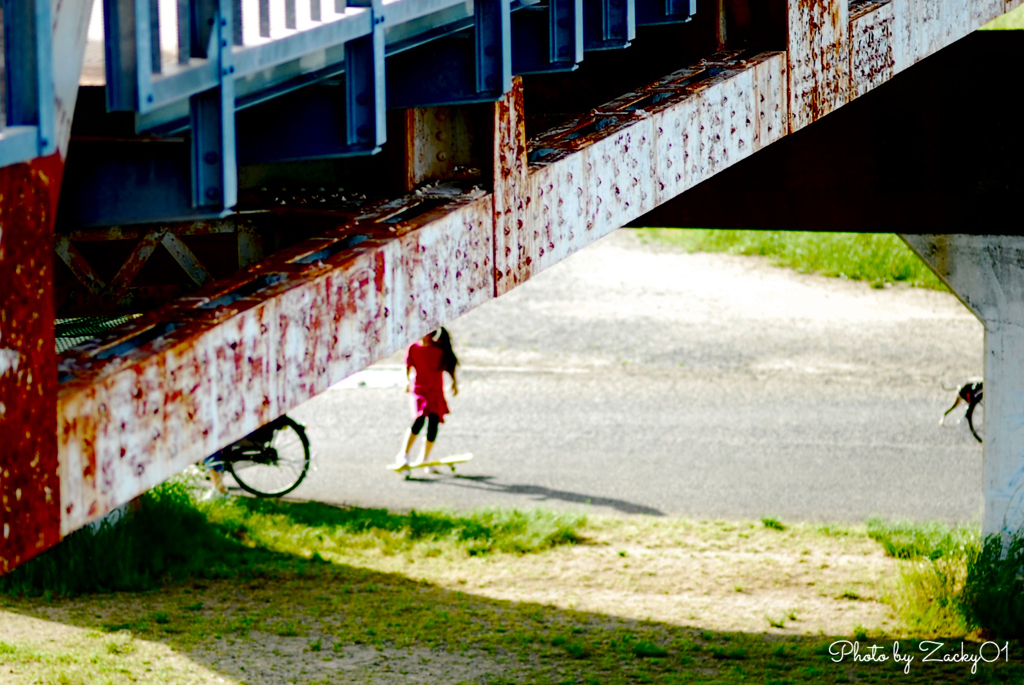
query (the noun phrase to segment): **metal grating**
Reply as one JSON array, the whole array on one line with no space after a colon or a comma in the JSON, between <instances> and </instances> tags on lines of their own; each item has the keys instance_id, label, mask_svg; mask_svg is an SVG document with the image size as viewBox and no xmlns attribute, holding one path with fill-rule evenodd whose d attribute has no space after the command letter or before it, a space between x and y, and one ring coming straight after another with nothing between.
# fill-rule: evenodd
<instances>
[{"instance_id":1,"label":"metal grating","mask_svg":"<svg viewBox=\"0 0 1024 685\"><path fill-rule=\"evenodd\" d=\"M55 328L56 353L60 354L84 342L88 341L129 321L139 318L142 314L126 314L128 315L63 318L57 318Z\"/></svg>"}]
</instances>

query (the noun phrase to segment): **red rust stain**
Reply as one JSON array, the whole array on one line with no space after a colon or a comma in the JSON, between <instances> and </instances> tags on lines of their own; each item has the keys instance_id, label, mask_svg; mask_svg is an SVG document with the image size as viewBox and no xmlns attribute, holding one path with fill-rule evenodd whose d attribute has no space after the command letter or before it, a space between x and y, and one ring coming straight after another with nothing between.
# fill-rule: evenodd
<instances>
[{"instance_id":1,"label":"red rust stain","mask_svg":"<svg viewBox=\"0 0 1024 685\"><path fill-rule=\"evenodd\" d=\"M374 281L375 291L379 294L384 294L385 290L385 280L386 270L384 262L384 257L383 253L378 253L375 257Z\"/></svg>"},{"instance_id":2,"label":"red rust stain","mask_svg":"<svg viewBox=\"0 0 1024 685\"><path fill-rule=\"evenodd\" d=\"M57 543L60 538L60 489L57 458L56 357L53 341L54 316L52 271L53 223L64 164L57 154L0 169L0 293L0 427L0 531L0 575Z\"/></svg>"},{"instance_id":3,"label":"red rust stain","mask_svg":"<svg viewBox=\"0 0 1024 685\"><path fill-rule=\"evenodd\" d=\"M501 100L495 104L494 136L495 142L493 209L494 221L493 231L494 295L499 295L528 280L531 274L530 262L521 259L511 262L505 256L513 253L532 252L532 243L528 234L521 230L523 207L522 196L527 192L527 150L523 90L521 78L514 78L512 90Z\"/></svg>"}]
</instances>

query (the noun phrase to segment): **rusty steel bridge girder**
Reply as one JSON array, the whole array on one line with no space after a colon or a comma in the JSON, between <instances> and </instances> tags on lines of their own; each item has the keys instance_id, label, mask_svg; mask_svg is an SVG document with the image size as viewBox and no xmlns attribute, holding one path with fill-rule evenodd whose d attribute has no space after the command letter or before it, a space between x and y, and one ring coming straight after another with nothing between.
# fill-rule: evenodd
<instances>
[{"instance_id":1,"label":"rusty steel bridge girder","mask_svg":"<svg viewBox=\"0 0 1024 685\"><path fill-rule=\"evenodd\" d=\"M199 290L149 312L91 344L62 355L57 390L35 404L42 431L53 430L54 441L39 439L40 460L32 461L4 444L4 466L14 467L3 479L5 537L0 548L0 569L8 569L163 480L451 318L509 290L572 253L872 89L947 44L1019 4L1018 0L862 3L833 0L795 0L788 5L788 42L784 51L723 51L636 89L539 135L527 138L522 81L491 108L487 130L472 130L491 150L482 183L443 180L454 173L464 149L450 140L439 148L423 145L422 134L457 133L461 124L440 124L424 111L407 115L420 160L402 169L407 195L368 203L354 211L319 214L312 234L227 278L205 282ZM19 367L53 373L55 358L49 353ZM45 477L48 489L21 489L24 499L14 502L14 485ZM0 374L0 393L23 392L6 366ZM38 216L32 224L52 232L52 215ZM3 171L23 180L27 171L19 166ZM17 266L0 256L4 276ZM171 240L185 266L194 262ZM13 425L0 416L4 432Z\"/></svg>"}]
</instances>

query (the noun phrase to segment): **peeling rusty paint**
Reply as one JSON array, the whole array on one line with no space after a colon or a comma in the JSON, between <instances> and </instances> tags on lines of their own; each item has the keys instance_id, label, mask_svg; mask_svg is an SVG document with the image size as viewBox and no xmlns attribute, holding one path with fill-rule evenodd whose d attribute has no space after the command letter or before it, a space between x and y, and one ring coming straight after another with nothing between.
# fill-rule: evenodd
<instances>
[{"instance_id":1,"label":"peeling rusty paint","mask_svg":"<svg viewBox=\"0 0 1024 685\"><path fill-rule=\"evenodd\" d=\"M585 116L549 131L529 144L535 160L530 167L526 210L523 221L532 233L533 253L527 255L535 272L548 267L610 231L616 229L785 134L787 104L784 54L766 53L749 60L737 60L733 52L676 73L638 91L623 96Z\"/></svg>"},{"instance_id":2,"label":"peeling rusty paint","mask_svg":"<svg viewBox=\"0 0 1024 685\"><path fill-rule=\"evenodd\" d=\"M881 83L900 67L900 17L909 0L857 5L853 12L837 0L800 0L789 8L791 24L815 29L790 38L790 53L766 53L748 58L726 51L634 91L527 142L521 81L493 110L493 193L442 186L363 208L360 216L344 215L314 238L259 261L233 277L205 285L197 293L149 314L95 346L80 348L63 358L60 366L69 379L59 389L63 531L73 530L328 387L442 323L512 288L593 241L842 104L850 96ZM143 343L129 353L103 357L106 352L135 339ZM178 327L147 339L146 332L173 321ZM979 16L978 4L962 16Z\"/></svg>"},{"instance_id":3,"label":"peeling rusty paint","mask_svg":"<svg viewBox=\"0 0 1024 685\"><path fill-rule=\"evenodd\" d=\"M473 152L476 132L470 109L466 107L431 107L405 110L406 128L406 187L409 192L424 182L444 181L452 178L460 167L464 168L473 165Z\"/></svg>"},{"instance_id":4,"label":"peeling rusty paint","mask_svg":"<svg viewBox=\"0 0 1024 685\"><path fill-rule=\"evenodd\" d=\"M789 108L787 83L786 60L782 53L766 53L753 60L755 88L755 100L757 104L757 128L755 149L760 149L781 139L788 132Z\"/></svg>"},{"instance_id":5,"label":"peeling rusty paint","mask_svg":"<svg viewBox=\"0 0 1024 685\"><path fill-rule=\"evenodd\" d=\"M530 228L525 223L524 213L528 208L530 197L526 192L527 152L522 79L516 76L510 92L495 105L493 183L494 239L494 293L496 297L524 282L532 275L533 239Z\"/></svg>"},{"instance_id":6,"label":"peeling rusty paint","mask_svg":"<svg viewBox=\"0 0 1024 685\"><path fill-rule=\"evenodd\" d=\"M56 406L56 363L53 340L54 320L52 275L53 269L53 223L63 165L58 153L29 163L13 165L0 169L0 574L60 541L59 487Z\"/></svg>"},{"instance_id":7,"label":"peeling rusty paint","mask_svg":"<svg viewBox=\"0 0 1024 685\"><path fill-rule=\"evenodd\" d=\"M832 111L849 100L849 0L795 0L789 3L788 67L790 100L790 131L796 131Z\"/></svg>"},{"instance_id":8,"label":"peeling rusty paint","mask_svg":"<svg viewBox=\"0 0 1024 685\"><path fill-rule=\"evenodd\" d=\"M895 72L894 43L894 22L896 3L892 2L883 3L871 2L859 6L851 18L850 36L851 42L851 61L850 76L852 97L858 97L890 79Z\"/></svg>"},{"instance_id":9,"label":"peeling rusty paint","mask_svg":"<svg viewBox=\"0 0 1024 685\"><path fill-rule=\"evenodd\" d=\"M72 377L59 388L61 475L69 484L63 499L62 528L66 533L88 523L217 449L237 439L436 326L493 297L492 201L481 191L450 197L440 192L438 206L407 221L388 221L424 199L420 197L381 207L319 239L279 252L255 267L125 325L99 343L75 349L62 358L61 368ZM354 234L367 239L323 259L307 259Z\"/></svg>"},{"instance_id":10,"label":"peeling rusty paint","mask_svg":"<svg viewBox=\"0 0 1024 685\"><path fill-rule=\"evenodd\" d=\"M975 0L968 2L953 0L936 0L929 2L917 0L892 0L888 2L870 0L852 6L850 18L850 96L857 97L882 84L897 74L1011 9L1010 5L1002 0Z\"/></svg>"}]
</instances>

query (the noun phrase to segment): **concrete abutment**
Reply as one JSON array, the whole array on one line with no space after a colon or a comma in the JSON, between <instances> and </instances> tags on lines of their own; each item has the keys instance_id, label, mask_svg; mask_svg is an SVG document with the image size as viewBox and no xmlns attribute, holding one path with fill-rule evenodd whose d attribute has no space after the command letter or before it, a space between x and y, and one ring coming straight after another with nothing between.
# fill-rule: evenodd
<instances>
[{"instance_id":1,"label":"concrete abutment","mask_svg":"<svg viewBox=\"0 0 1024 685\"><path fill-rule=\"evenodd\" d=\"M1024 363L1024 236L919 234L901 236L957 296L981 321L985 328L985 350L984 389L985 421L983 486L984 498L983 534L1007 537L1024 530Z\"/></svg>"}]
</instances>

